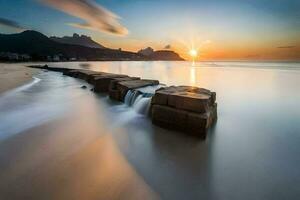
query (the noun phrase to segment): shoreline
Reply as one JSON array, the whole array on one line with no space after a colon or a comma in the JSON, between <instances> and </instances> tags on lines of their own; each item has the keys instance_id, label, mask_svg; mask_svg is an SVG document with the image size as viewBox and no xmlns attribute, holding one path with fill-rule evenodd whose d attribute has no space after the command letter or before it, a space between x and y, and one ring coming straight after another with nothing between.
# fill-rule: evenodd
<instances>
[{"instance_id":1,"label":"shoreline","mask_svg":"<svg viewBox=\"0 0 300 200\"><path fill-rule=\"evenodd\" d=\"M10 90L16 88L25 84L28 83L33 80L33 76L40 70L35 69L31 69L26 67L22 65L11 64L7 63L0 63L0 94L1 94Z\"/></svg>"}]
</instances>

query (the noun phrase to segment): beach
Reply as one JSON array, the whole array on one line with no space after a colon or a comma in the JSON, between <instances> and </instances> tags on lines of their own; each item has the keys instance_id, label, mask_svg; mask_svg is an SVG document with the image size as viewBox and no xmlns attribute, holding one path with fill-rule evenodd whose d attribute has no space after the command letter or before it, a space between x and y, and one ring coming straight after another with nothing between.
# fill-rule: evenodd
<instances>
[{"instance_id":1,"label":"beach","mask_svg":"<svg viewBox=\"0 0 300 200\"><path fill-rule=\"evenodd\" d=\"M5 63L0 63L0 93L2 93L14 88L15 88L31 81L33 76L38 72L38 70L25 67L26 66L21 64Z\"/></svg>"}]
</instances>

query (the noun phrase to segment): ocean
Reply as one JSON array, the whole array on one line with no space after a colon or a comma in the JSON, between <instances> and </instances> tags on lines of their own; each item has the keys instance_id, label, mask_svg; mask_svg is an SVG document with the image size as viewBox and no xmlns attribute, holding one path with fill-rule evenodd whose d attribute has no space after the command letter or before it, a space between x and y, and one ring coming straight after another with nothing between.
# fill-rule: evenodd
<instances>
[{"instance_id":1,"label":"ocean","mask_svg":"<svg viewBox=\"0 0 300 200\"><path fill-rule=\"evenodd\" d=\"M48 63L49 66L79 68L137 76L147 79L157 79L164 85L187 85L207 88L217 93L218 113L218 121L210 131L205 141L197 140L180 133L153 126L145 111L141 112L134 106L113 101L103 94L96 94L90 91L91 87L83 81L64 76L60 73L43 71L34 77L33 82L0 95L0 199L18 199L22 197L33 199L199 199L250 199L297 199L300 195L300 63L254 62L198 62L193 65L189 62L139 62L82 62ZM81 85L87 85L88 89L82 89Z\"/></svg>"}]
</instances>

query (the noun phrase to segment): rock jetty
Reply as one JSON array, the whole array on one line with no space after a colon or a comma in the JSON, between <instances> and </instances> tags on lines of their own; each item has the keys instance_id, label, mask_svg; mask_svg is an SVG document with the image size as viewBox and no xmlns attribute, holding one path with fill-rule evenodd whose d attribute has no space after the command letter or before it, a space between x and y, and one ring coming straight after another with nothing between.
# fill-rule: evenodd
<instances>
[{"instance_id":1,"label":"rock jetty","mask_svg":"<svg viewBox=\"0 0 300 200\"><path fill-rule=\"evenodd\" d=\"M154 124L161 127L178 131L202 138L206 138L207 132L217 119L217 112L216 93L206 89L202 88L187 86L171 86L169 87L162 87L156 90L152 97L149 113ZM111 99L124 102L126 96L129 92L138 94L142 93L139 89L151 86L158 86L160 81L156 80L142 79L138 77L131 77L127 75L110 73L79 69L57 68L45 66L27 66L33 68L37 68L51 71L62 72L64 75L84 80L93 86L93 91L99 93L107 93Z\"/></svg>"}]
</instances>

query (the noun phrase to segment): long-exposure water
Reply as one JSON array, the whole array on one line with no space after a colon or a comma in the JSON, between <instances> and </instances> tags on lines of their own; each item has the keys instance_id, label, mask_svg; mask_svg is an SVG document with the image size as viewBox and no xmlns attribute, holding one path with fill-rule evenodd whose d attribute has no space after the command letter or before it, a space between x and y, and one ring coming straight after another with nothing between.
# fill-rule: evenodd
<instances>
[{"instance_id":1,"label":"long-exposure water","mask_svg":"<svg viewBox=\"0 0 300 200\"><path fill-rule=\"evenodd\" d=\"M217 93L218 111L218 121L210 131L205 141L197 140L180 133L170 131L154 126L145 113L147 104L137 99L135 106L113 101L103 94L96 94L90 91L90 86L84 82L55 72L39 72L31 83L0 95L0 199L214 199L297 199L300 195L300 92L300 63L203 62L193 66L188 62L88 62L84 64L80 62L71 63L49 63L49 66L79 68L130 75L150 79L157 79L164 85L189 85L207 88ZM82 89L81 85L87 85L88 89Z\"/></svg>"}]
</instances>

